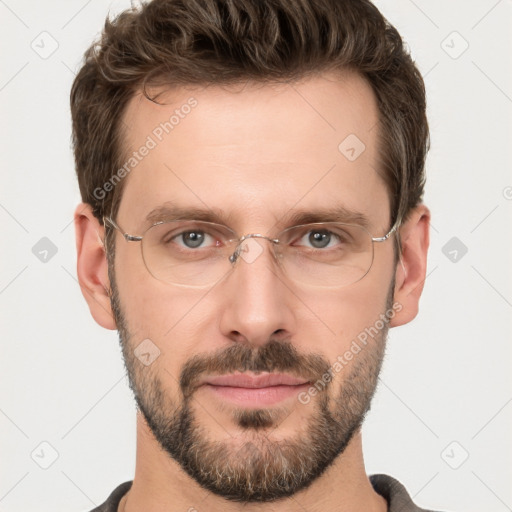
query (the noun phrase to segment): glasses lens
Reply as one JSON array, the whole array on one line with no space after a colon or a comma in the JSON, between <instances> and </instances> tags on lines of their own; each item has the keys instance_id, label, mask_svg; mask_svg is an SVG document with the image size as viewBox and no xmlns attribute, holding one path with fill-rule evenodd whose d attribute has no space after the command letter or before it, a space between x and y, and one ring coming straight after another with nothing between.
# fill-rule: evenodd
<instances>
[{"instance_id":1,"label":"glasses lens","mask_svg":"<svg viewBox=\"0 0 512 512\"><path fill-rule=\"evenodd\" d=\"M147 268L154 277L164 282L194 286L202 286L214 283L230 270L229 255L233 250L235 235L229 228L212 223L197 221L172 221L154 225L144 234L142 242L142 253Z\"/></svg>"},{"instance_id":2,"label":"glasses lens","mask_svg":"<svg viewBox=\"0 0 512 512\"><path fill-rule=\"evenodd\" d=\"M288 278L295 282L314 287L330 288L345 286L357 282L367 274L373 262L373 246L371 235L361 226L336 223L320 223L290 227L277 236L279 243L274 245L278 260ZM161 223L153 226L147 230L142 239L142 253L147 269L155 278L168 283L199 287L214 284L233 268L230 258L237 247L237 235L225 226L207 222L186 220ZM234 260L242 259L249 265L255 258L242 257Z\"/></svg>"},{"instance_id":3,"label":"glasses lens","mask_svg":"<svg viewBox=\"0 0 512 512\"><path fill-rule=\"evenodd\" d=\"M371 235L362 226L336 223L320 223L292 227L284 231L278 238L282 242L277 249L281 251L282 255L281 260L285 271L291 280L307 285L321 287L340 287L355 283L364 277L371 267L373 260L373 245Z\"/></svg>"}]
</instances>

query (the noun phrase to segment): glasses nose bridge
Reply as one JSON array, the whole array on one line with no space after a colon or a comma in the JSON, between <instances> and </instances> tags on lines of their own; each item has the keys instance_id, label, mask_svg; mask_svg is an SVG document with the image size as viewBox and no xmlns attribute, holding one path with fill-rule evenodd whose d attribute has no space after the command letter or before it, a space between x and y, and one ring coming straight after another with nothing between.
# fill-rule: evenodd
<instances>
[{"instance_id":1,"label":"glasses nose bridge","mask_svg":"<svg viewBox=\"0 0 512 512\"><path fill-rule=\"evenodd\" d=\"M253 234L248 234L243 236L239 239L239 243L240 243L249 238L262 238L274 243L275 244L279 244L279 240L262 234L256 233L251 233Z\"/></svg>"},{"instance_id":2,"label":"glasses nose bridge","mask_svg":"<svg viewBox=\"0 0 512 512\"><path fill-rule=\"evenodd\" d=\"M277 260L278 252L280 243L280 239L270 237L262 234L256 233L250 233L239 238L236 245L235 250L231 256L229 257L229 261L233 264L237 262L241 252L243 251L242 247L244 242L249 239L255 238L264 239L272 243L272 246L274 250L274 255Z\"/></svg>"}]
</instances>

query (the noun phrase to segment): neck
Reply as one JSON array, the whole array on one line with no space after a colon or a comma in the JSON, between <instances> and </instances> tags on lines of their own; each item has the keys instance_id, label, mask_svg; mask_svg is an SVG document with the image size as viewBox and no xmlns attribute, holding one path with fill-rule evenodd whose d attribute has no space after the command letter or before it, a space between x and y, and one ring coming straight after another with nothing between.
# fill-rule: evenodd
<instances>
[{"instance_id":1,"label":"neck","mask_svg":"<svg viewBox=\"0 0 512 512\"><path fill-rule=\"evenodd\" d=\"M360 431L357 432L345 450L326 471L307 488L287 498L269 503L255 503L243 504L229 501L200 487L167 453L163 451L139 412L137 416L137 446L135 475L131 489L120 503L119 512L136 512L142 510L146 512L191 511L226 512L304 512L318 512L328 510L340 512L348 511L387 512L387 504L385 499L374 491L365 472Z\"/></svg>"}]
</instances>

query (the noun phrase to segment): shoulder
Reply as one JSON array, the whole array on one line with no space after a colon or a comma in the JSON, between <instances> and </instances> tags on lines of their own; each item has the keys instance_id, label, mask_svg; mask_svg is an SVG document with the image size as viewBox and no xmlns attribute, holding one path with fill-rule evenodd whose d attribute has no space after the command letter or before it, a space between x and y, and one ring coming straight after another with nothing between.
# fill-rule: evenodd
<instances>
[{"instance_id":1,"label":"shoulder","mask_svg":"<svg viewBox=\"0 0 512 512\"><path fill-rule=\"evenodd\" d=\"M122 498L128 491L131 487L133 481L128 481L121 484L115 488L104 503L89 512L117 512L117 510L119 503Z\"/></svg>"},{"instance_id":2,"label":"shoulder","mask_svg":"<svg viewBox=\"0 0 512 512\"><path fill-rule=\"evenodd\" d=\"M402 484L396 479L388 475L382 474L376 474L368 476L375 491L386 499L388 503L388 512L435 512L429 509L423 509L414 504L412 499L403 484Z\"/></svg>"}]
</instances>

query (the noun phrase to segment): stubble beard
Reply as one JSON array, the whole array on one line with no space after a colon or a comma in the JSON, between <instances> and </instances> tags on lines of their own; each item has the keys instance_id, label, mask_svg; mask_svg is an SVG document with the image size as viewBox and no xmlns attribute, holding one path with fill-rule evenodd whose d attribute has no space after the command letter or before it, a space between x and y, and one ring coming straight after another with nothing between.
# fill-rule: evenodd
<instances>
[{"instance_id":1,"label":"stubble beard","mask_svg":"<svg viewBox=\"0 0 512 512\"><path fill-rule=\"evenodd\" d=\"M331 366L324 356L316 354L299 355L291 343L271 339L257 350L252 350L244 344L237 344L213 355L197 355L183 365L179 378L180 385L178 402L170 396L176 393L174 389L168 389L156 372L157 364L146 367L134 355L135 344L122 309L113 271L110 268L111 303L118 329L130 386L138 407L157 442L200 486L227 500L246 503L273 501L288 497L310 486L342 454L361 425L370 407L376 388L385 350L388 328L387 323L378 333L331 382L305 405L297 403L297 407L311 408L306 423L297 426L295 435L279 439L273 433L291 412L277 407L257 409L232 408L232 420L242 433L234 439L213 440L208 430L197 421L196 410L202 410L194 395L198 378L213 370L220 375L234 371L281 371L321 378ZM391 308L393 284L387 299L387 310Z\"/></svg>"}]
</instances>

